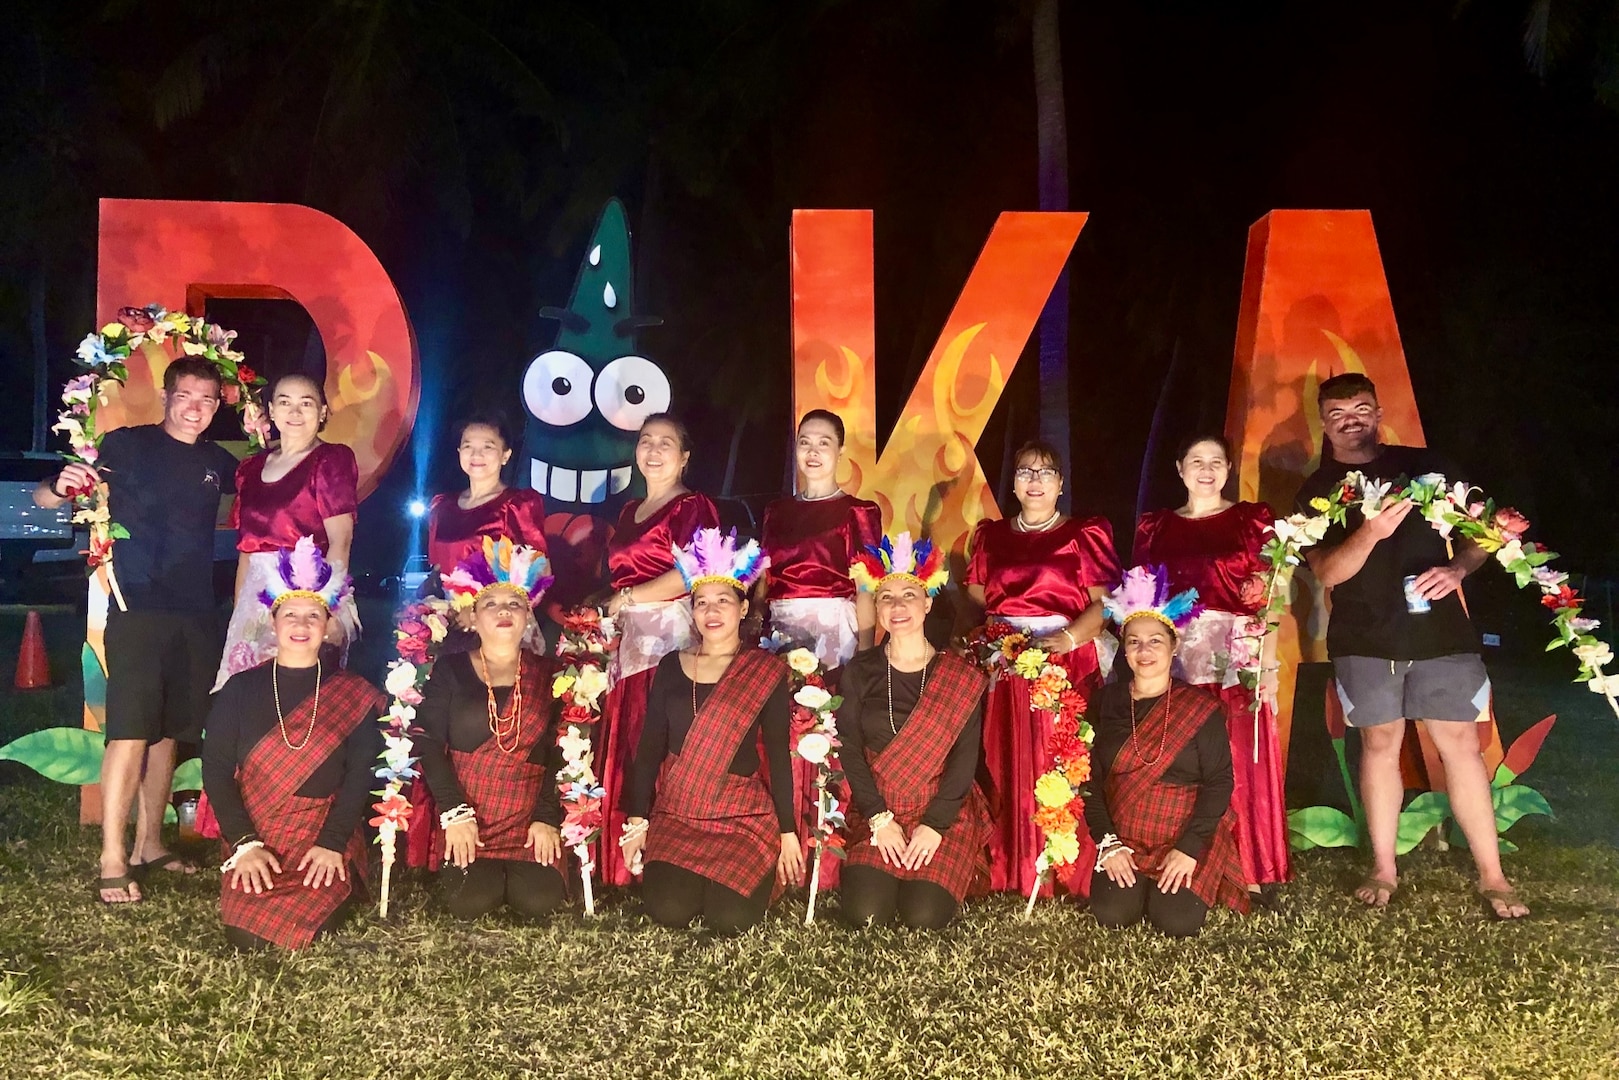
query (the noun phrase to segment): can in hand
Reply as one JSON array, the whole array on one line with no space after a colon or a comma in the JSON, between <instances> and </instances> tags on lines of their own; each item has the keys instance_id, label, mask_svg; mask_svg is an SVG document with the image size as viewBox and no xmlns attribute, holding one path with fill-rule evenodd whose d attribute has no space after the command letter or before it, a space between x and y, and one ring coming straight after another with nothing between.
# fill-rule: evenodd
<instances>
[{"instance_id":1,"label":"can in hand","mask_svg":"<svg viewBox=\"0 0 1619 1080\"><path fill-rule=\"evenodd\" d=\"M1432 610L1430 600L1420 594L1416 587L1417 575L1408 575L1403 580L1403 591L1408 613L1416 614L1427 613Z\"/></svg>"}]
</instances>

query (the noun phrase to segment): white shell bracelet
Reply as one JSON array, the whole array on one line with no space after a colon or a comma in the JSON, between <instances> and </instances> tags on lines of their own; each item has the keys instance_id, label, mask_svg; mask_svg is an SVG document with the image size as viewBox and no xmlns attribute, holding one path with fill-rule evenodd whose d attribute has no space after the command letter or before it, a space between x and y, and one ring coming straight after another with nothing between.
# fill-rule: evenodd
<instances>
[{"instance_id":1,"label":"white shell bracelet","mask_svg":"<svg viewBox=\"0 0 1619 1080\"><path fill-rule=\"evenodd\" d=\"M221 865L221 872L229 872L234 870L245 853L256 848L261 849L267 845L261 840L250 840L237 845L230 857Z\"/></svg>"},{"instance_id":2,"label":"white shell bracelet","mask_svg":"<svg viewBox=\"0 0 1619 1080\"><path fill-rule=\"evenodd\" d=\"M446 829L452 825L475 820L475 811L470 805L463 803L443 812L439 816L440 829Z\"/></svg>"},{"instance_id":3,"label":"white shell bracelet","mask_svg":"<svg viewBox=\"0 0 1619 1080\"><path fill-rule=\"evenodd\" d=\"M1115 835L1108 832L1097 846L1097 855L1094 870L1099 872L1104 870L1103 864L1107 858L1116 853L1122 851L1134 854L1134 849L1126 845Z\"/></svg>"}]
</instances>

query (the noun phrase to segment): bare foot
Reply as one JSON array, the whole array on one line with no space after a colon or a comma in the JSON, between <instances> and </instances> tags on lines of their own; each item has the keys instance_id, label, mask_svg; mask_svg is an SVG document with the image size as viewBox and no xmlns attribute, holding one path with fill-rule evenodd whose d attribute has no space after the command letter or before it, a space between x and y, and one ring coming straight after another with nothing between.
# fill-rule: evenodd
<instances>
[{"instance_id":1,"label":"bare foot","mask_svg":"<svg viewBox=\"0 0 1619 1080\"><path fill-rule=\"evenodd\" d=\"M1366 906L1376 909L1383 909L1387 907L1392 897L1398 890L1398 880L1392 875L1386 878L1381 878L1374 874L1363 880L1353 893L1354 898Z\"/></svg>"},{"instance_id":2,"label":"bare foot","mask_svg":"<svg viewBox=\"0 0 1619 1080\"><path fill-rule=\"evenodd\" d=\"M1515 891L1503 877L1499 881L1486 883L1481 881L1477 889L1488 905L1496 920L1507 921L1523 918L1530 914L1529 908L1517 895Z\"/></svg>"}]
</instances>

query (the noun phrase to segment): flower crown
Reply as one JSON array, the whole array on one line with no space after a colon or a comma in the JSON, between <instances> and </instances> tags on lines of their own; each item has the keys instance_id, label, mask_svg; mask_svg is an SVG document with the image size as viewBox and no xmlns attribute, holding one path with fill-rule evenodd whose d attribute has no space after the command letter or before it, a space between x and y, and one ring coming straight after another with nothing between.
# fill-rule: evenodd
<instances>
[{"instance_id":1,"label":"flower crown","mask_svg":"<svg viewBox=\"0 0 1619 1080\"><path fill-rule=\"evenodd\" d=\"M1104 598L1104 611L1121 627L1132 618L1144 616L1156 619L1177 633L1202 612L1203 606L1198 601L1198 591L1192 588L1171 596L1167 568L1161 565L1156 567L1136 566L1127 571L1119 588Z\"/></svg>"},{"instance_id":2,"label":"flower crown","mask_svg":"<svg viewBox=\"0 0 1619 1080\"><path fill-rule=\"evenodd\" d=\"M304 536L290 549L280 549L268 586L259 595L260 602L273 613L280 603L289 599L310 599L318 602L329 612L335 610L340 602L352 594L352 581L347 573L337 573L333 565L326 560L312 537Z\"/></svg>"},{"instance_id":3,"label":"flower crown","mask_svg":"<svg viewBox=\"0 0 1619 1080\"><path fill-rule=\"evenodd\" d=\"M948 571L943 550L937 549L927 537L913 542L908 530L891 537L885 535L877 546L868 545L850 566L850 575L860 590L875 593L888 578L900 577L915 581L930 596L936 595L948 581Z\"/></svg>"},{"instance_id":4,"label":"flower crown","mask_svg":"<svg viewBox=\"0 0 1619 1080\"><path fill-rule=\"evenodd\" d=\"M532 547L515 545L510 538L484 536L482 549L464 560L441 580L446 594L456 610L470 609L487 591L498 588L509 589L522 595L531 608L537 604L545 591L554 581L547 556Z\"/></svg>"},{"instance_id":5,"label":"flower crown","mask_svg":"<svg viewBox=\"0 0 1619 1080\"><path fill-rule=\"evenodd\" d=\"M726 534L716 527L698 529L688 546L671 545L675 563L680 572L689 593L704 584L724 582L744 593L770 563L757 541L750 538L738 548L736 529Z\"/></svg>"}]
</instances>

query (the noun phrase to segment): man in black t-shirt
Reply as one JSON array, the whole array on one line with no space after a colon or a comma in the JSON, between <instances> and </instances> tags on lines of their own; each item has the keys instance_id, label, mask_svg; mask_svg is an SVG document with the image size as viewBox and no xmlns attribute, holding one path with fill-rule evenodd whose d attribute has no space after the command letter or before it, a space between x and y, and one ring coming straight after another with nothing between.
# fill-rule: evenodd
<instances>
[{"instance_id":1,"label":"man in black t-shirt","mask_svg":"<svg viewBox=\"0 0 1619 1080\"><path fill-rule=\"evenodd\" d=\"M1327 643L1346 722L1361 732L1360 788L1374 860L1373 871L1354 892L1357 899L1373 907L1385 907L1397 889L1396 838L1404 792L1399 761L1407 720L1422 720L1443 761L1452 811L1474 854L1480 891L1499 919L1528 915L1501 871L1491 791L1474 724L1489 699L1490 686L1473 628L1457 592L1463 579L1487 560L1484 551L1457 535L1452 556L1443 537L1406 500L1383 497L1369 514L1353 508L1344 526L1334 525L1319 544L1306 550L1308 565L1332 597ZM1434 473L1460 480L1441 458L1422 448L1383 445L1377 442L1382 413L1372 381L1353 372L1328 379L1319 387L1319 406L1329 451L1298 494L1299 509L1310 513L1310 499L1331 495L1352 471L1400 490L1405 481Z\"/></svg>"},{"instance_id":2,"label":"man in black t-shirt","mask_svg":"<svg viewBox=\"0 0 1619 1080\"><path fill-rule=\"evenodd\" d=\"M96 468L71 463L35 490L34 501L50 509L68 502L73 492L107 481L110 518L127 529L130 536L115 543L111 567L116 584L104 635L107 671L105 749L102 767L103 837L98 888L103 903L128 903L143 899L135 874L154 868L190 873L197 870L165 849L161 830L174 769L176 741L198 740L221 650L212 584L213 539L222 494L234 491L235 457L201 436L213 420L221 399L221 378L209 360L186 356L169 365L164 376L164 422L115 430L104 436ZM137 806L133 853L124 846L131 805Z\"/></svg>"}]
</instances>

